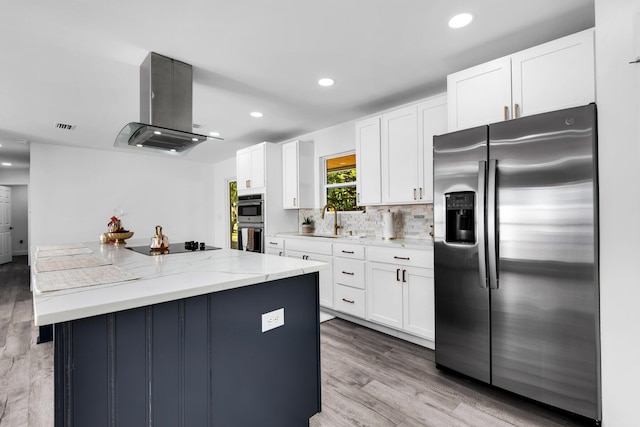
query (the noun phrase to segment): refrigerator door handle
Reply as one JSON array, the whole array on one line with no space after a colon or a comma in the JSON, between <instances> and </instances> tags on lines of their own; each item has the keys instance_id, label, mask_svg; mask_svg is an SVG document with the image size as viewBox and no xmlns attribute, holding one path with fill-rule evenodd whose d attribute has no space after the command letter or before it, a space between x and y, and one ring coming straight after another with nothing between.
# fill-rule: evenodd
<instances>
[{"instance_id":1,"label":"refrigerator door handle","mask_svg":"<svg viewBox=\"0 0 640 427\"><path fill-rule=\"evenodd\" d=\"M479 161L478 186L478 199L476 203L477 211L477 224L479 269L480 288L488 288L488 282L486 266L486 254L485 231L486 226L485 222L486 172L486 161Z\"/></svg>"},{"instance_id":2,"label":"refrigerator door handle","mask_svg":"<svg viewBox=\"0 0 640 427\"><path fill-rule=\"evenodd\" d=\"M497 159L489 159L489 166L487 184L487 244L489 275L489 287L492 289L498 289L499 285L499 281L497 265L496 227L496 179Z\"/></svg>"}]
</instances>

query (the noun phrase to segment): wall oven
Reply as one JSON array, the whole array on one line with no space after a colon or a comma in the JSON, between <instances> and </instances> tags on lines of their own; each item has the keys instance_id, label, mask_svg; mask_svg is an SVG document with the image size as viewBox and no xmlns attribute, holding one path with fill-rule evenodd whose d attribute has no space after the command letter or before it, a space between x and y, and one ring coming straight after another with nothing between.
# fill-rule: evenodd
<instances>
[{"instance_id":1,"label":"wall oven","mask_svg":"<svg viewBox=\"0 0 640 427\"><path fill-rule=\"evenodd\" d=\"M238 249L254 252L264 253L264 202L262 194L238 196Z\"/></svg>"}]
</instances>

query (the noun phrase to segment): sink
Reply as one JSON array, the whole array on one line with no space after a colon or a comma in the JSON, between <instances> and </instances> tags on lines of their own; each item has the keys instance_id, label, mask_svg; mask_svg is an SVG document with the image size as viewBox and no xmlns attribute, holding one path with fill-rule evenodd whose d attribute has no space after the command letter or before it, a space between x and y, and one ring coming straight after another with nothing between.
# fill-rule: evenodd
<instances>
[{"instance_id":1,"label":"sink","mask_svg":"<svg viewBox=\"0 0 640 427\"><path fill-rule=\"evenodd\" d=\"M310 234L300 234L300 236L310 237L329 238L336 238L340 237L340 236L328 234L314 234L308 233Z\"/></svg>"}]
</instances>

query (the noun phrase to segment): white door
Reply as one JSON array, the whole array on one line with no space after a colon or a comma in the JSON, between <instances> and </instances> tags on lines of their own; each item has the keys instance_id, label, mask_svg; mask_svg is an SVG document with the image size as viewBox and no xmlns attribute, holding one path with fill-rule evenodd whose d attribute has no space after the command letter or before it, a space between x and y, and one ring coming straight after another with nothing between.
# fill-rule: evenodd
<instances>
[{"instance_id":1,"label":"white door","mask_svg":"<svg viewBox=\"0 0 640 427\"><path fill-rule=\"evenodd\" d=\"M403 295L402 268L396 265L373 262L369 262L367 273L367 302L366 306L367 320L378 322L398 329L402 328L403 318Z\"/></svg>"},{"instance_id":2,"label":"white door","mask_svg":"<svg viewBox=\"0 0 640 427\"><path fill-rule=\"evenodd\" d=\"M407 331L431 340L435 340L434 292L434 283L433 270L429 269L412 267L405 267L402 273L402 277L404 289L403 296L403 328Z\"/></svg>"},{"instance_id":3,"label":"white door","mask_svg":"<svg viewBox=\"0 0 640 427\"><path fill-rule=\"evenodd\" d=\"M283 209L295 209L299 208L298 197L298 142L296 141L282 145L283 171Z\"/></svg>"},{"instance_id":4,"label":"white door","mask_svg":"<svg viewBox=\"0 0 640 427\"><path fill-rule=\"evenodd\" d=\"M8 263L12 261L11 234L11 188L2 186L0 186L0 264Z\"/></svg>"},{"instance_id":5,"label":"white door","mask_svg":"<svg viewBox=\"0 0 640 427\"><path fill-rule=\"evenodd\" d=\"M418 172L419 192L419 199L423 202L433 202L433 136L443 134L447 132L447 105L446 94L429 100L418 105L418 156L419 168Z\"/></svg>"}]
</instances>

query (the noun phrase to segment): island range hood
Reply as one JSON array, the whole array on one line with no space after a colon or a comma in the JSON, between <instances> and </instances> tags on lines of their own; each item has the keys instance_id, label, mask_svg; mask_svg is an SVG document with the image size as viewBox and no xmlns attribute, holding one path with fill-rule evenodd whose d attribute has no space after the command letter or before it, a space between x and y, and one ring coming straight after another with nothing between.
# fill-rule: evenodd
<instances>
[{"instance_id":1,"label":"island range hood","mask_svg":"<svg viewBox=\"0 0 640 427\"><path fill-rule=\"evenodd\" d=\"M151 51L140 66L140 122L132 122L125 125L115 140L114 146L157 150L172 154L184 154L196 145L209 139L221 139L193 133L192 111L193 75L191 65L167 57Z\"/></svg>"}]
</instances>

